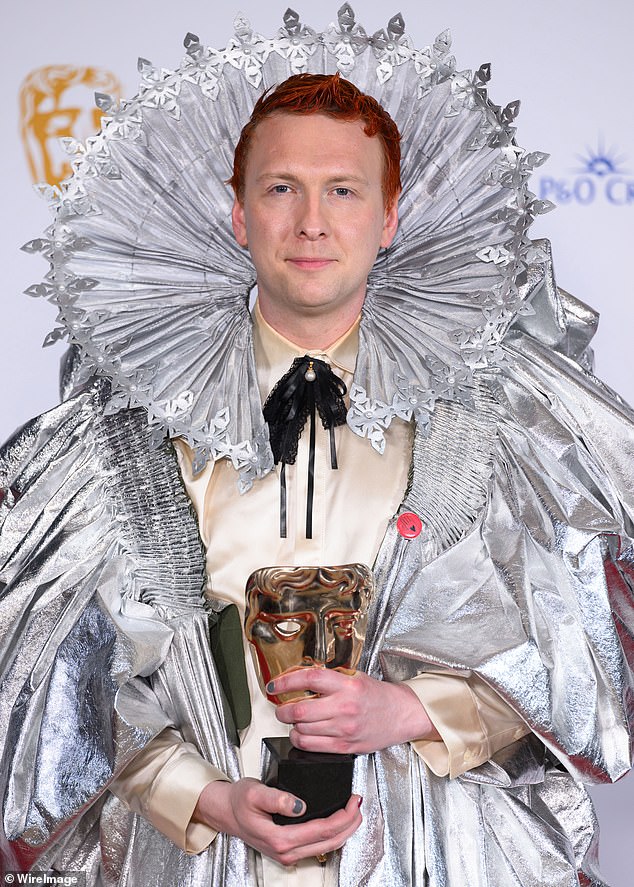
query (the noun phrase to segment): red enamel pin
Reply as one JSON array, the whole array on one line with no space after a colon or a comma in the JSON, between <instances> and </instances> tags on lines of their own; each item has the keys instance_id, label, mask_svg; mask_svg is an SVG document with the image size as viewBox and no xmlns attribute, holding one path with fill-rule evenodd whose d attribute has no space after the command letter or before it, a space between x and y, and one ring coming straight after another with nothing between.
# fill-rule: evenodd
<instances>
[{"instance_id":1,"label":"red enamel pin","mask_svg":"<svg viewBox=\"0 0 634 887\"><path fill-rule=\"evenodd\" d=\"M401 536L407 539L413 539L419 536L422 530L422 521L414 512L404 512L397 518L397 529Z\"/></svg>"}]
</instances>

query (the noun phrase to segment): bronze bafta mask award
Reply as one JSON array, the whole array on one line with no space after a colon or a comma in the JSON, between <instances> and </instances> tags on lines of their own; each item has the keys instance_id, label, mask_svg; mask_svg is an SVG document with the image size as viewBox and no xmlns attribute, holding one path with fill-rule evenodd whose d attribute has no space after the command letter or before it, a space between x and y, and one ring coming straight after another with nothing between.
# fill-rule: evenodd
<instances>
[{"instance_id":1,"label":"bronze bafta mask award","mask_svg":"<svg viewBox=\"0 0 634 887\"><path fill-rule=\"evenodd\" d=\"M308 691L274 695L266 693L266 684L280 675L301 668L317 666L354 674L361 656L373 579L371 571L361 563L332 567L270 567L257 570L249 578L246 589L245 633L254 650L262 692L275 704L282 704L298 698L316 695ZM346 805L352 790L353 755L314 753L295 749L288 738L274 737L264 739L270 762L265 780L268 784L292 793L304 800L307 808L304 816L291 819L276 815L273 820L282 823L325 817Z\"/></svg>"}]
</instances>

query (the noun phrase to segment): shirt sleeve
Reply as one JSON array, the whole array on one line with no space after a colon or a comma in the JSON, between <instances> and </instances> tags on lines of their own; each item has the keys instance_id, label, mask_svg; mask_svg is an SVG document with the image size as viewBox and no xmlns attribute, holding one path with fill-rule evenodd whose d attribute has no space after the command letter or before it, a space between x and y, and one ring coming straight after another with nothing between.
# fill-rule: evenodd
<instances>
[{"instance_id":1,"label":"shirt sleeve","mask_svg":"<svg viewBox=\"0 0 634 887\"><path fill-rule=\"evenodd\" d=\"M201 791L212 781L230 781L224 773L204 759L193 745L184 741L176 729L167 728L151 741L130 763L109 787L111 792L124 802L130 810L141 815L178 847L191 854L199 853L208 847L216 836L217 832L205 824L191 821Z\"/></svg>"},{"instance_id":2,"label":"shirt sleeve","mask_svg":"<svg viewBox=\"0 0 634 887\"><path fill-rule=\"evenodd\" d=\"M529 733L530 729L520 717L498 694L476 675L463 675L448 673L427 672L404 682L415 692L442 740L416 740L411 743L414 749L436 775L453 778L487 761L498 751Z\"/></svg>"}]
</instances>

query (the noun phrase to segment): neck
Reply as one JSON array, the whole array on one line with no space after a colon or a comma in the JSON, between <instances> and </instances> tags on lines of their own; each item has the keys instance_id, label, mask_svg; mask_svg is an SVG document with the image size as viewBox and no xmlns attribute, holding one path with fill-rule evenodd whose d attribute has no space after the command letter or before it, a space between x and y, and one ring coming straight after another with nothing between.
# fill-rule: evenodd
<instances>
[{"instance_id":1,"label":"neck","mask_svg":"<svg viewBox=\"0 0 634 887\"><path fill-rule=\"evenodd\" d=\"M279 334L301 348L311 351L326 349L343 336L356 322L362 307L363 299L353 305L347 305L342 309L333 312L312 314L308 312L297 315L278 309L267 300L258 297L258 305L263 319Z\"/></svg>"}]
</instances>

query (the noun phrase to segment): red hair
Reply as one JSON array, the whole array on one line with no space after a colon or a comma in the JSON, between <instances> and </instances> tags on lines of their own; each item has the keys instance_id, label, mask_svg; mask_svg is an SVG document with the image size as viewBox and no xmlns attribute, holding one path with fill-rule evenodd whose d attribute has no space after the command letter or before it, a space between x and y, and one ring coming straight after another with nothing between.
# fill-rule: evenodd
<instances>
[{"instance_id":1,"label":"red hair","mask_svg":"<svg viewBox=\"0 0 634 887\"><path fill-rule=\"evenodd\" d=\"M400 170L400 134L396 125L390 116L374 98L363 93L349 81L341 78L339 74L329 75L304 73L292 76L276 87L265 92L256 102L251 117L243 129L235 150L233 174L229 182L239 200L243 200L246 163L250 144L254 131L262 120L276 113L287 113L306 114L321 113L340 120L355 121L360 120L364 125L364 132L369 137L377 136L381 142L384 154L384 165L382 187L386 206L391 207L401 191Z\"/></svg>"}]
</instances>

